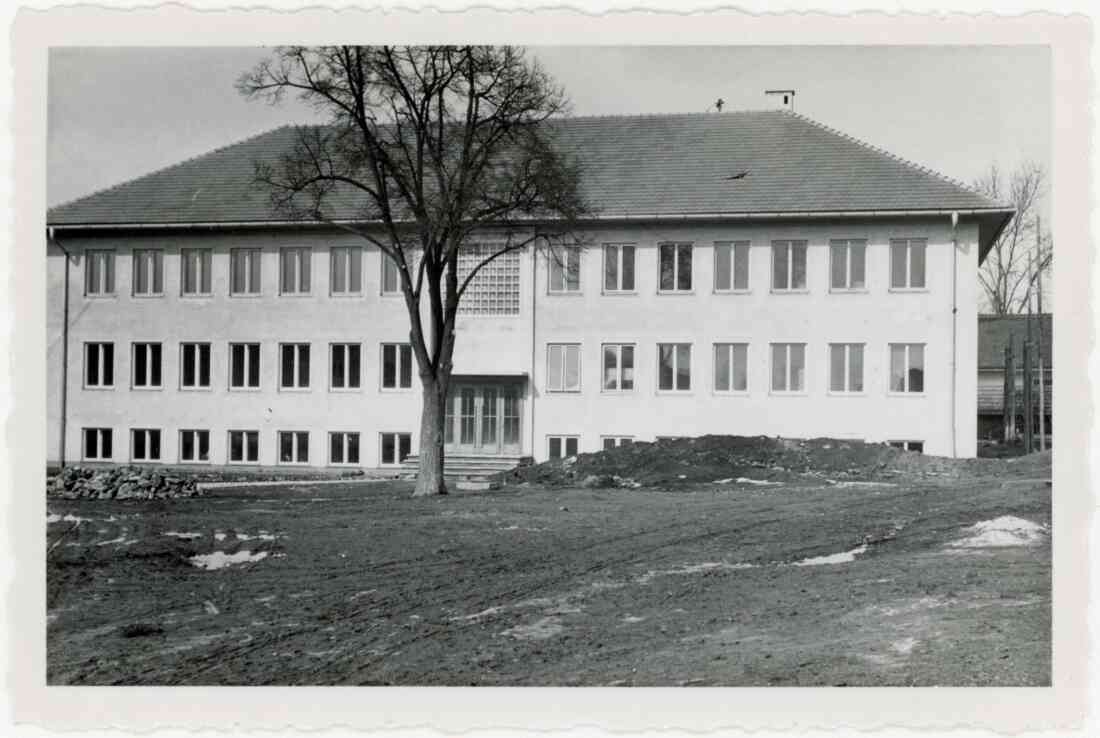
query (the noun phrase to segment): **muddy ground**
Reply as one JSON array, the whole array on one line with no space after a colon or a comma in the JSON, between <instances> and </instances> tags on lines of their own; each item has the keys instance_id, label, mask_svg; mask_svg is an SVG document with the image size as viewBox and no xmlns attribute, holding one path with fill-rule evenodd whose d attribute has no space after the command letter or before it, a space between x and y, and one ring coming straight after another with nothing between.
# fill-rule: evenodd
<instances>
[{"instance_id":1,"label":"muddy ground","mask_svg":"<svg viewBox=\"0 0 1100 738\"><path fill-rule=\"evenodd\" d=\"M202 498L158 501L48 501L48 679L51 684L749 685L1048 685L1051 673L1050 454L969 466L956 473L858 480L790 474L778 484L761 485L766 475L740 482L682 484L674 489L586 489L521 485L436 499L411 499L411 483L391 481L218 490ZM1002 531L967 528L1000 518Z\"/></svg>"}]
</instances>

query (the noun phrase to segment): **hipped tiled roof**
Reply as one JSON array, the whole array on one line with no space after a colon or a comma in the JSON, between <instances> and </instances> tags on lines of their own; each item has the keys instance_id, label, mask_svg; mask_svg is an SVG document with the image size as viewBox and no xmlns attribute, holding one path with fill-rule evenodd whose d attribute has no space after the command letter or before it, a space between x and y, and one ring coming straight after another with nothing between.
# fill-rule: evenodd
<instances>
[{"instance_id":1,"label":"hipped tiled roof","mask_svg":"<svg viewBox=\"0 0 1100 738\"><path fill-rule=\"evenodd\" d=\"M753 215L764 214L993 209L998 205L955 181L788 111L745 112L568 118L552 122L557 146L581 160L585 195L601 216ZM46 217L50 226L191 224L195 223L249 223L284 219L271 209L267 194L253 182L255 161L275 161L293 146L298 131L284 126L51 209ZM334 197L329 215L335 219L357 219L359 211L354 196Z\"/></svg>"}]
</instances>

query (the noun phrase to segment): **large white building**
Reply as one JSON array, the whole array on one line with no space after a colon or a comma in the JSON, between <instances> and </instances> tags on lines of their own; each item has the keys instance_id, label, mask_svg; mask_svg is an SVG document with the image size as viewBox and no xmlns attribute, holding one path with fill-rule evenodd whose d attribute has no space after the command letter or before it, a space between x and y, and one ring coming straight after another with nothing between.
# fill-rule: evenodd
<instances>
[{"instance_id":1,"label":"large white building","mask_svg":"<svg viewBox=\"0 0 1100 738\"><path fill-rule=\"evenodd\" d=\"M789 111L568 119L555 124L559 144L579 156L585 168L583 187L598 211L586 224L587 246L555 258L531 249L496 260L478 279L461 307L447 441L450 455L547 459L627 441L708 434L827 436L906 444L932 454L973 456L976 443L978 265L1012 211L954 182ZM420 389L409 347L405 304L382 254L352 234L322 225L281 221L252 181L254 161L274 159L293 142L294 130L284 127L55 208L48 213L50 460L381 467L398 464L418 443Z\"/></svg>"}]
</instances>

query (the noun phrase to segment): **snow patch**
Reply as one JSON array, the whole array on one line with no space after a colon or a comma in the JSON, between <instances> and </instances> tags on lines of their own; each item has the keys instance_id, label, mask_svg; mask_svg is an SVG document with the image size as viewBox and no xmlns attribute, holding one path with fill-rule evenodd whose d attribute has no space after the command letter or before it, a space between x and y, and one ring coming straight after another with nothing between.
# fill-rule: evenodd
<instances>
[{"instance_id":1,"label":"snow patch","mask_svg":"<svg viewBox=\"0 0 1100 738\"><path fill-rule=\"evenodd\" d=\"M503 608L499 607L491 607L481 611L470 615L453 617L450 619L454 621L462 620L467 621L478 620L482 618L497 614L502 611Z\"/></svg>"},{"instance_id":2,"label":"snow patch","mask_svg":"<svg viewBox=\"0 0 1100 738\"><path fill-rule=\"evenodd\" d=\"M219 532L215 532L214 537L215 540L220 542L226 540L227 534L223 532L217 531Z\"/></svg>"},{"instance_id":3,"label":"snow patch","mask_svg":"<svg viewBox=\"0 0 1100 738\"><path fill-rule=\"evenodd\" d=\"M59 522L62 520L62 516L58 514L48 512L46 520L47 524L51 524Z\"/></svg>"},{"instance_id":4,"label":"snow patch","mask_svg":"<svg viewBox=\"0 0 1100 738\"><path fill-rule=\"evenodd\" d=\"M869 481L838 481L827 478L826 482L838 488L862 488L885 487L897 487L896 483Z\"/></svg>"},{"instance_id":5,"label":"snow patch","mask_svg":"<svg viewBox=\"0 0 1100 738\"><path fill-rule=\"evenodd\" d=\"M1046 534L1046 527L1024 519L1012 516L1002 516L991 520L983 521L964 529L968 536L948 544L949 547L960 548L981 548L1027 546L1039 542Z\"/></svg>"},{"instance_id":6,"label":"snow patch","mask_svg":"<svg viewBox=\"0 0 1100 738\"><path fill-rule=\"evenodd\" d=\"M139 541L136 539L128 539L123 535L117 538L97 543L96 545L98 546L115 545L113 544L122 545L131 545Z\"/></svg>"},{"instance_id":7,"label":"snow patch","mask_svg":"<svg viewBox=\"0 0 1100 738\"><path fill-rule=\"evenodd\" d=\"M222 551L216 551L212 553L193 556L188 559L195 566L207 570L215 570L238 564L257 562L267 557L269 552L261 551L254 553L247 550L241 550L234 554L227 554Z\"/></svg>"},{"instance_id":8,"label":"snow patch","mask_svg":"<svg viewBox=\"0 0 1100 738\"><path fill-rule=\"evenodd\" d=\"M677 568L664 570L651 570L635 579L637 583L644 584L659 576L680 575L690 575L715 570L740 570L754 568L754 564L742 563L714 562L704 562L698 564L682 566Z\"/></svg>"},{"instance_id":9,"label":"snow patch","mask_svg":"<svg viewBox=\"0 0 1100 738\"><path fill-rule=\"evenodd\" d=\"M866 552L868 548L868 544L864 544L849 551L823 556L807 558L791 564L795 566L806 566L829 565L854 562L856 556Z\"/></svg>"},{"instance_id":10,"label":"snow patch","mask_svg":"<svg viewBox=\"0 0 1100 738\"><path fill-rule=\"evenodd\" d=\"M759 480L743 477L739 477L734 481L738 484L744 484L760 486L782 486L783 482L778 482L766 480Z\"/></svg>"},{"instance_id":11,"label":"snow patch","mask_svg":"<svg viewBox=\"0 0 1100 738\"><path fill-rule=\"evenodd\" d=\"M908 655L919 642L917 639L910 637L893 642L891 645L891 649L897 653L904 655Z\"/></svg>"},{"instance_id":12,"label":"snow patch","mask_svg":"<svg viewBox=\"0 0 1100 738\"><path fill-rule=\"evenodd\" d=\"M202 537L202 534L197 532L187 532L167 531L162 534L164 536L178 538L184 540L193 540Z\"/></svg>"},{"instance_id":13,"label":"snow patch","mask_svg":"<svg viewBox=\"0 0 1100 738\"><path fill-rule=\"evenodd\" d=\"M564 629L557 617L546 617L527 625L518 625L500 632L504 635L508 635L519 640L545 640L560 634Z\"/></svg>"},{"instance_id":14,"label":"snow patch","mask_svg":"<svg viewBox=\"0 0 1100 738\"><path fill-rule=\"evenodd\" d=\"M627 623L636 623L644 621L646 617L628 615L622 619L622 622Z\"/></svg>"}]
</instances>

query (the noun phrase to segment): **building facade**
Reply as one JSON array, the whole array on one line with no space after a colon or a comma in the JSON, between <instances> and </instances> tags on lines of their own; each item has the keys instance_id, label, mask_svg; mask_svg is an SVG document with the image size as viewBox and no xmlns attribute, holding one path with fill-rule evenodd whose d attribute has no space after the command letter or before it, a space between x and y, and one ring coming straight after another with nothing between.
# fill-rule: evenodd
<instances>
[{"instance_id":1,"label":"building facade","mask_svg":"<svg viewBox=\"0 0 1100 738\"><path fill-rule=\"evenodd\" d=\"M699 172L690 155L716 156L696 135L700 125L741 142L745 151L721 171L751 162L752 191L706 203L675 182L623 202L622 171L585 176L590 196L602 207L586 226L583 245L550 251L531 248L497 259L476 278L460 309L447 433L448 454L544 460L628 442L707 434L825 436L894 443L941 456L974 456L977 436L977 268L1009 211L953 183L787 112L625 118L635 133L657 133L683 160L645 163L655 173ZM226 191L250 186L236 161L270 154L279 147L261 136L262 147L246 142L55 209L48 218L49 447L58 459L114 462L393 467L417 449L421 397L404 304L386 256L360 238L332 227L279 221L244 194L227 206ZM622 152L624 119L575 119L566 142L602 161ZM789 172L766 159L776 124L791 126L782 155L806 162L805 148L828 164L812 192L789 194L816 170ZM460 270L475 262L477 248L468 249ZM862 176L867 195L852 194Z\"/></svg>"}]
</instances>

